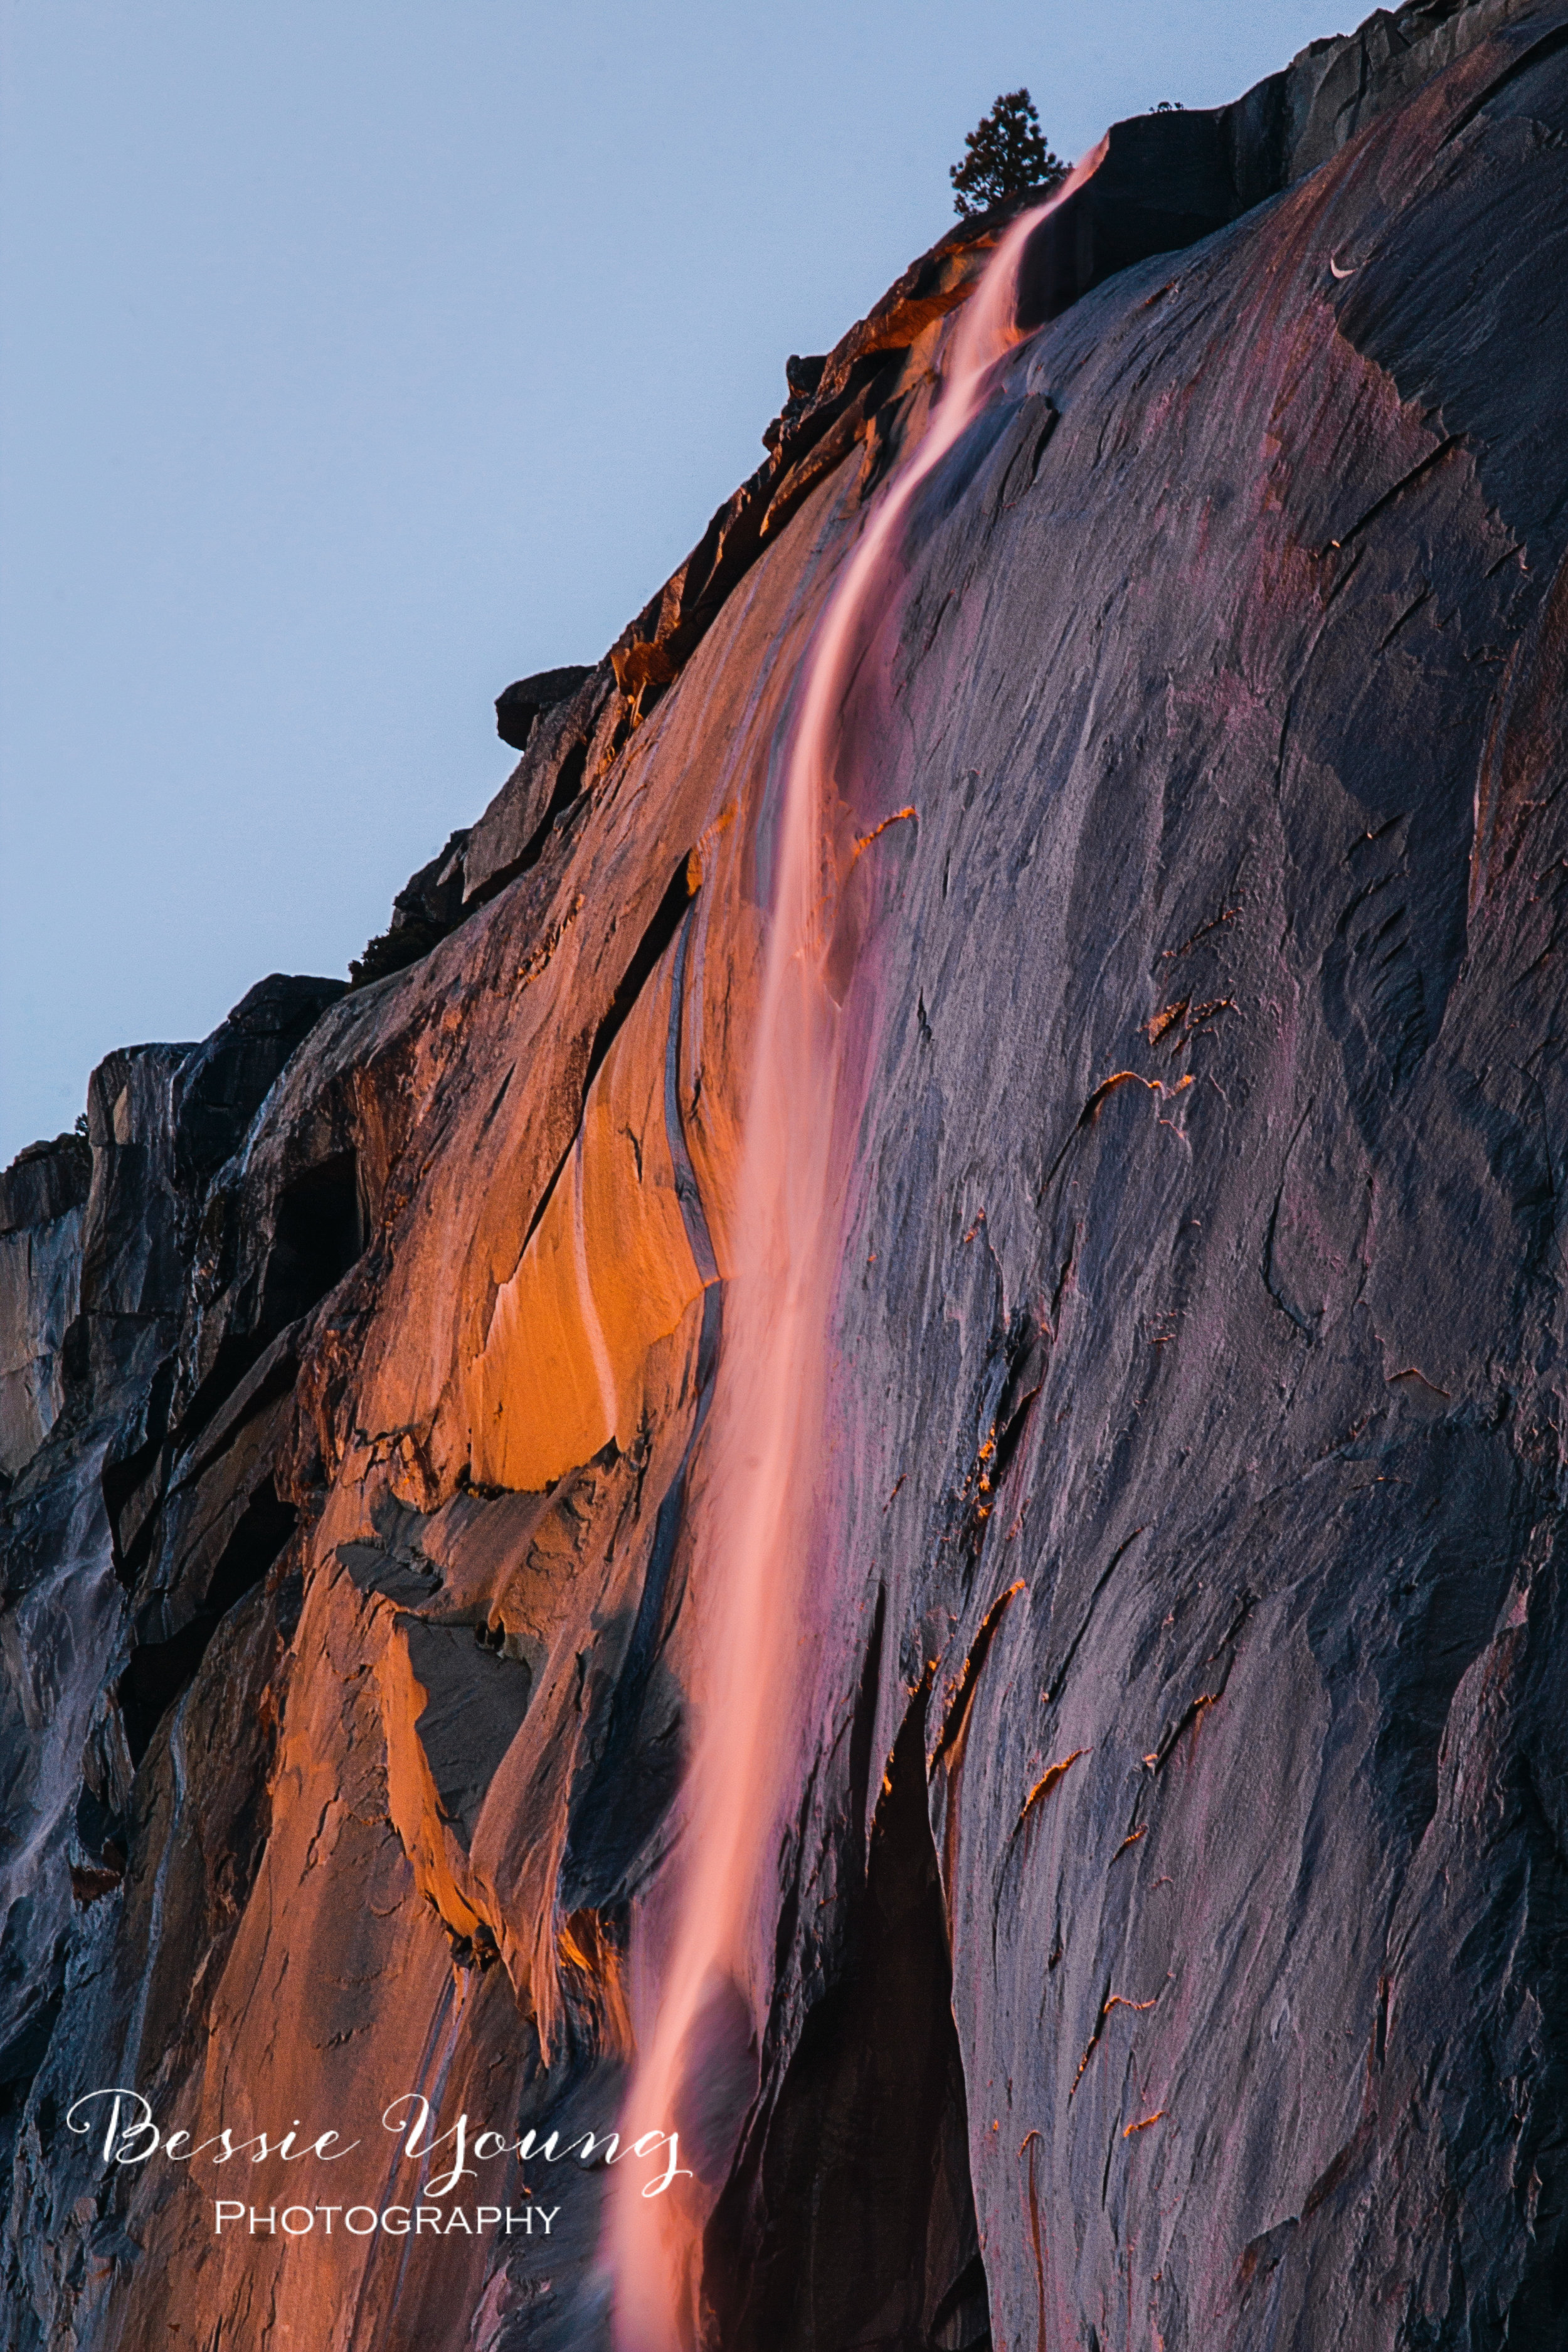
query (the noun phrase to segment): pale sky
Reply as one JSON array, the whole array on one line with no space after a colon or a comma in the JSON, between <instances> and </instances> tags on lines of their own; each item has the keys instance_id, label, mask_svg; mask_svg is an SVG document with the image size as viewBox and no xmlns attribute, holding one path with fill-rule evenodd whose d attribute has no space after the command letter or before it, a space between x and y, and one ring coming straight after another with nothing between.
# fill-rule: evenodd
<instances>
[{"instance_id":1,"label":"pale sky","mask_svg":"<svg viewBox=\"0 0 1568 2352\"><path fill-rule=\"evenodd\" d=\"M0 1157L72 1123L92 1065L116 1044L202 1036L268 971L344 973L410 871L485 806L513 762L493 733L493 696L522 672L599 656L761 457L760 432L783 401L785 355L826 349L953 217L946 169L1000 89L1028 84L1053 146L1075 157L1113 120L1169 100L1218 104L1360 14L1326 0L0 0Z\"/></svg>"}]
</instances>

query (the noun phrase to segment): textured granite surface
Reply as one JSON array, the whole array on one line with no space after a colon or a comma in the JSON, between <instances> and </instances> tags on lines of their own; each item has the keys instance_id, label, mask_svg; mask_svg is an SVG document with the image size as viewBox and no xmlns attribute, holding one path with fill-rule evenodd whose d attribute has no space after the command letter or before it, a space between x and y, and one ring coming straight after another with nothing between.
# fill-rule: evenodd
<instances>
[{"instance_id":1,"label":"textured granite surface","mask_svg":"<svg viewBox=\"0 0 1568 2352\"><path fill-rule=\"evenodd\" d=\"M1383 15L1220 118L1112 134L1097 236L1136 154L1154 221L1138 253L1043 237L1023 285L1042 314L907 517L899 585L844 710L841 822L854 835L829 975L856 1047L822 1454L805 1466L815 1530L752 2106L715 2162L705 2280L710 2342L731 2349L1554 2347L1568 2306L1568 1832L1561 1260L1568 702L1568 4ZM560 2209L540 2242L213 2234L223 2176L105 2165L64 2116L96 2084L134 2084L167 2127L362 2131L405 2089L511 2133L614 2126L640 1995L626 1958L668 1879L704 1609L705 1412L722 1341L741 1110L784 742L809 635L877 497L920 432L997 220L945 239L792 395L761 468L605 662L531 721L518 776L427 882L427 951L355 989L274 977L204 1045L130 1047L93 1076L86 1199L70 1147L5 1176L5 1370L48 1360L32 1425L6 1402L0 1990L8 2347L574 2348L608 2342L598 2168L496 2167L484 2198ZM1176 251L1159 177L1224 139L1230 194ZM389 2196L388 2149L372 2145L342 2195Z\"/></svg>"}]
</instances>

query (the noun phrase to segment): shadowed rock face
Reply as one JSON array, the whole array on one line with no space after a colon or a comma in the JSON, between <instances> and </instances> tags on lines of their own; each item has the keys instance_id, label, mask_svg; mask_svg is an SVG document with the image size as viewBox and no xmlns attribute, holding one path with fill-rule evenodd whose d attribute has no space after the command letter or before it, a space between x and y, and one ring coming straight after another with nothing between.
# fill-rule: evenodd
<instances>
[{"instance_id":1,"label":"shadowed rock face","mask_svg":"<svg viewBox=\"0 0 1568 2352\"><path fill-rule=\"evenodd\" d=\"M88 1194L91 1160L86 1139L73 1133L29 1147L0 1178L0 1328L5 1352L0 1366L0 1475L8 1478L33 1457L58 1417L64 1401L62 1351L66 1334L76 1317L79 1294L81 1214Z\"/></svg>"},{"instance_id":2,"label":"shadowed rock face","mask_svg":"<svg viewBox=\"0 0 1568 2352\"><path fill-rule=\"evenodd\" d=\"M1219 118L1179 121L1168 156L1212 214L1160 188L1162 118L1113 134L1079 244L1043 243L1057 293L907 517L900 593L845 716L862 836L833 969L865 1076L833 1310L789 1817L780 1832L761 2032L714 2011L712 2083L680 2126L712 2180L705 2282L710 2342L729 2347L1550 2346L1563 2311L1568 1885L1560 1247L1568 699L1568 4L1381 15ZM631 1930L668 1903L704 1601L708 1433L783 742L804 648L879 488L922 428L952 323L998 232L994 220L945 239L792 395L762 467L603 665L531 721L517 774L439 862L437 944L368 985L268 982L204 1045L130 1048L93 1076L87 1197L68 1150L3 1180L20 1268L5 1360L58 1366L11 1460L0 1725L10 1782L0 1974L8 2345L561 2347L607 2342L600 2167L494 2160L462 2201L557 2208L550 2238L214 2235L213 2199L386 2203L416 2185L377 2118L405 2090L507 2135L613 2128L639 2008ZM165 2128L338 2131L364 2144L335 2169L110 2168L64 2116L86 2090L140 2088ZM1156 227L1107 275L1104 240L1137 153ZM1184 209L1200 241L1152 252Z\"/></svg>"},{"instance_id":3,"label":"shadowed rock face","mask_svg":"<svg viewBox=\"0 0 1568 2352\"><path fill-rule=\"evenodd\" d=\"M536 720L546 711L574 695L591 674L587 666L566 666L530 676L509 686L496 699L497 732L509 746L521 751L526 749Z\"/></svg>"}]
</instances>

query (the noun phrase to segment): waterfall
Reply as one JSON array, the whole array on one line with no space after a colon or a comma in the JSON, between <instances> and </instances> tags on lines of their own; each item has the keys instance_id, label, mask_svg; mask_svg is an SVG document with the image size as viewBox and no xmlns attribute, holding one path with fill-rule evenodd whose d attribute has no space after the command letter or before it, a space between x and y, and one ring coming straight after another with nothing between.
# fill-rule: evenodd
<instances>
[{"instance_id":1,"label":"waterfall","mask_svg":"<svg viewBox=\"0 0 1568 2352\"><path fill-rule=\"evenodd\" d=\"M705 1535L712 1563L700 1589L711 1612L702 1630L703 1676L685 1806L678 1906L653 2033L637 2063L626 2112L626 2134L677 2127L694 2179L649 2200L630 2166L616 2176L609 2225L617 2352L691 2352L697 2341L701 2228L732 2148L703 2145L707 2120L734 2127L755 2086L750 2053L756 2039L752 1931L762 1866L776 1843L778 1799L793 1721L804 1509L821 1432L826 1334L840 1242L830 1192L829 1151L844 1054L841 1017L823 974L837 882L825 822L836 792L840 715L858 656L899 593L898 531L912 496L982 409L993 365L1015 345L1018 268L1032 228L1092 170L1098 150L1051 196L1011 224L959 318L941 395L922 437L887 487L836 587L805 655L777 829L774 894L753 1043L723 1342L706 1450L710 1465Z\"/></svg>"}]
</instances>

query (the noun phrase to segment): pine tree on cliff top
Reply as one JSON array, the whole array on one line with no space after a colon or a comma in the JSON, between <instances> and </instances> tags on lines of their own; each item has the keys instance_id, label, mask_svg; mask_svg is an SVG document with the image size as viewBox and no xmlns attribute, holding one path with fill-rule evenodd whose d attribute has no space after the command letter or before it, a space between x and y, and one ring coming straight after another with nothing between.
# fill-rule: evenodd
<instances>
[{"instance_id":1,"label":"pine tree on cliff top","mask_svg":"<svg viewBox=\"0 0 1568 2352\"><path fill-rule=\"evenodd\" d=\"M1009 198L1057 185L1067 174L1067 166L1051 152L1041 131L1037 111L1026 87L998 96L992 110L965 139L965 159L950 169L957 213L965 216L980 213Z\"/></svg>"}]
</instances>

